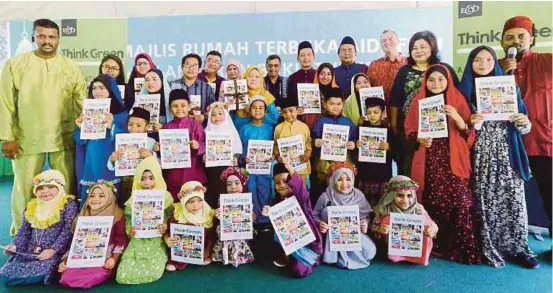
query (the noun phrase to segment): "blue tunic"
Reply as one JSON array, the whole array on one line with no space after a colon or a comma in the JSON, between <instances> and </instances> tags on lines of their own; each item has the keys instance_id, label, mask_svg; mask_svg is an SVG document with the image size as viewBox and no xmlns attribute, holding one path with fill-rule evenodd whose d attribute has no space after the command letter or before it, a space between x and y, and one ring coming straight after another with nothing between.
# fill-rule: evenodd
<instances>
[{"instance_id":1,"label":"blue tunic","mask_svg":"<svg viewBox=\"0 0 553 293\"><path fill-rule=\"evenodd\" d=\"M279 114L274 102L267 106L267 112L264 117L263 119L263 123L270 126L270 127L274 128L277 123L279 118ZM243 127L252 121L252 120L251 116L243 117L239 117L236 113L236 111L232 111L230 114L237 130L240 131L242 127Z\"/></svg>"}]
</instances>

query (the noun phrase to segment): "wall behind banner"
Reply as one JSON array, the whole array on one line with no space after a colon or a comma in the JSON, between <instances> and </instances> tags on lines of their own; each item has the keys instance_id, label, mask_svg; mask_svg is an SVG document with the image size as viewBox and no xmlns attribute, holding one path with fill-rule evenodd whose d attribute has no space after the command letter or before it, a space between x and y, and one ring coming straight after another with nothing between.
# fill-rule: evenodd
<instances>
[{"instance_id":1,"label":"wall behind banner","mask_svg":"<svg viewBox=\"0 0 553 293\"><path fill-rule=\"evenodd\" d=\"M468 55L472 49L481 45L486 45L495 49L498 57L502 58L506 55L500 45L502 34L503 26L506 20L514 16L521 15L529 16L534 21L536 32L536 44L532 50L539 52L552 52L552 13L553 3L549 1L539 2L534 1L518 2L468 1L454 2L453 9L453 61L457 74L461 77L465 66Z\"/></svg>"},{"instance_id":2,"label":"wall behind banner","mask_svg":"<svg viewBox=\"0 0 553 293\"><path fill-rule=\"evenodd\" d=\"M384 29L396 30L400 38L400 49L406 55L408 41L412 34L421 30L431 30L437 35L443 59L447 62L452 62L452 26L451 7L427 7L425 8L402 8L356 11L312 12L181 16L136 17L112 19L82 19L76 20L73 31L67 21L54 20L63 28L59 52L79 62L89 81L97 74L100 59L107 53L123 54L127 59L125 65L128 74L130 70L128 64L134 64L133 56L141 52L149 53L158 67L164 72L168 81L183 76L180 67L182 57L188 53L195 52L205 58L205 54L212 49L219 50L224 56L224 65L230 59L237 59L245 66L255 64L263 65L267 56L271 54L279 54L283 60L283 64L281 74L287 76L300 68L296 61L297 44L304 40L309 40L314 44L316 65L328 61L338 66L337 49L342 38L350 34L357 42L358 62L367 63L382 56L379 43L379 36ZM20 45L26 44L25 35L29 40L32 33L32 21L11 21L10 26L10 42L11 52L17 52Z\"/></svg>"}]
</instances>

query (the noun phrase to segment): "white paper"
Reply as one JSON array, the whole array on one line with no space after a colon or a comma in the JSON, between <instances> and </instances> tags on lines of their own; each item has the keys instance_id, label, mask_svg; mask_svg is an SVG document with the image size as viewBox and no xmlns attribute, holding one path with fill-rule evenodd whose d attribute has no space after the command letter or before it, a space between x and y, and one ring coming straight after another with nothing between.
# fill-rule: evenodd
<instances>
[{"instance_id":1,"label":"white paper","mask_svg":"<svg viewBox=\"0 0 553 293\"><path fill-rule=\"evenodd\" d=\"M220 237L222 241L233 240L244 240L253 239L252 197L252 193L239 193L235 194L220 194L221 228L221 235Z\"/></svg>"},{"instance_id":2,"label":"white paper","mask_svg":"<svg viewBox=\"0 0 553 293\"><path fill-rule=\"evenodd\" d=\"M141 78L137 77L134 80L134 91L139 93L145 84L145 78Z\"/></svg>"},{"instance_id":3,"label":"white paper","mask_svg":"<svg viewBox=\"0 0 553 293\"><path fill-rule=\"evenodd\" d=\"M382 141L387 142L387 128L359 127L359 140L363 142L362 146L359 150L359 161L361 162L382 163L386 163L386 151L379 148Z\"/></svg>"},{"instance_id":4,"label":"white paper","mask_svg":"<svg viewBox=\"0 0 553 293\"><path fill-rule=\"evenodd\" d=\"M418 257L422 256L424 225L424 221L425 217L422 215L396 213L391 213L390 216L388 251L388 255L405 256Z\"/></svg>"},{"instance_id":5,"label":"white paper","mask_svg":"<svg viewBox=\"0 0 553 293\"><path fill-rule=\"evenodd\" d=\"M194 115L201 115L201 95L191 95L189 96L190 100L190 106L189 108L194 111L193 112Z\"/></svg>"},{"instance_id":6,"label":"white paper","mask_svg":"<svg viewBox=\"0 0 553 293\"><path fill-rule=\"evenodd\" d=\"M419 100L419 119L418 138L439 138L448 137L447 117L444 110L444 98L443 94Z\"/></svg>"},{"instance_id":7,"label":"white paper","mask_svg":"<svg viewBox=\"0 0 553 293\"><path fill-rule=\"evenodd\" d=\"M229 132L220 132L206 131L206 160L205 165L206 167L229 166L233 166L233 158L234 154L232 152L232 134Z\"/></svg>"},{"instance_id":8,"label":"white paper","mask_svg":"<svg viewBox=\"0 0 553 293\"><path fill-rule=\"evenodd\" d=\"M113 216L79 216L77 220L77 225L73 237L67 259L67 268L80 268L103 267L106 261L107 249L109 245L111 231L113 224Z\"/></svg>"},{"instance_id":9,"label":"white paper","mask_svg":"<svg viewBox=\"0 0 553 293\"><path fill-rule=\"evenodd\" d=\"M307 164L301 161L301 157L305 154L305 148L304 139L302 135L296 135L290 137L282 138L278 139L277 142L279 149L280 156L283 157L289 156L291 160L292 165L296 171L301 171L307 169Z\"/></svg>"},{"instance_id":10,"label":"white paper","mask_svg":"<svg viewBox=\"0 0 553 293\"><path fill-rule=\"evenodd\" d=\"M328 233L330 247L330 251L361 251L362 249L360 232L359 206L327 206L329 228Z\"/></svg>"},{"instance_id":11,"label":"white paper","mask_svg":"<svg viewBox=\"0 0 553 293\"><path fill-rule=\"evenodd\" d=\"M109 113L111 100L110 98L106 99L83 99L83 109L82 116L83 114L80 136L81 140L89 140L104 139L106 136L106 129L107 119L106 115Z\"/></svg>"},{"instance_id":12,"label":"white paper","mask_svg":"<svg viewBox=\"0 0 553 293\"><path fill-rule=\"evenodd\" d=\"M514 75L509 75L505 76L487 77L475 78L475 87L477 102L477 112L484 116L484 120L510 120L510 117L518 112L518 104L515 79Z\"/></svg>"},{"instance_id":13,"label":"white paper","mask_svg":"<svg viewBox=\"0 0 553 293\"><path fill-rule=\"evenodd\" d=\"M288 255L312 242L316 240L315 236L311 229L303 211L294 195L285 200L269 208L269 217L285 253Z\"/></svg>"},{"instance_id":14,"label":"white paper","mask_svg":"<svg viewBox=\"0 0 553 293\"><path fill-rule=\"evenodd\" d=\"M349 132L350 127L344 125L324 124L323 127L322 141L321 152L321 159L331 161L342 162L346 161L347 157L347 147Z\"/></svg>"},{"instance_id":15,"label":"white paper","mask_svg":"<svg viewBox=\"0 0 553 293\"><path fill-rule=\"evenodd\" d=\"M271 171L271 167L274 144L274 141L268 140L249 140L247 154L248 162L246 165L246 169L249 174L269 175Z\"/></svg>"},{"instance_id":16,"label":"white paper","mask_svg":"<svg viewBox=\"0 0 553 293\"><path fill-rule=\"evenodd\" d=\"M301 108L302 106L304 110L303 112L304 114L315 113L321 114L321 101L319 88L319 84L303 83L297 83L298 99L298 103Z\"/></svg>"},{"instance_id":17,"label":"white paper","mask_svg":"<svg viewBox=\"0 0 553 293\"><path fill-rule=\"evenodd\" d=\"M381 86L377 86L379 87L375 87L363 88L359 90L361 104L362 116L365 117L366 115L366 111L365 100L370 97L376 97L385 100L383 87Z\"/></svg>"},{"instance_id":18,"label":"white paper","mask_svg":"<svg viewBox=\"0 0 553 293\"><path fill-rule=\"evenodd\" d=\"M153 238L162 236L158 229L159 226L164 224L165 194L165 190L136 190L133 195L132 218L131 216L132 226L135 230L135 238Z\"/></svg>"},{"instance_id":19,"label":"white paper","mask_svg":"<svg viewBox=\"0 0 553 293\"><path fill-rule=\"evenodd\" d=\"M191 155L189 129L161 129L159 132L159 136L161 156L161 163L162 169L189 168L191 167Z\"/></svg>"},{"instance_id":20,"label":"white paper","mask_svg":"<svg viewBox=\"0 0 553 293\"><path fill-rule=\"evenodd\" d=\"M135 170L137 166L142 160L139 155L139 148L146 148L148 138L146 133L127 133L125 134L116 134L116 151L123 151L124 153L123 157L119 160L115 161L115 176L129 176L134 175Z\"/></svg>"},{"instance_id":21,"label":"white paper","mask_svg":"<svg viewBox=\"0 0 553 293\"><path fill-rule=\"evenodd\" d=\"M204 227L198 226L194 226L171 223L170 228L170 233L171 237L178 237L178 242L176 246L171 248L171 260L178 262L201 265L204 265L204 244L205 240Z\"/></svg>"},{"instance_id":22,"label":"white paper","mask_svg":"<svg viewBox=\"0 0 553 293\"><path fill-rule=\"evenodd\" d=\"M222 85L224 93L224 99L225 103L230 103L228 110L236 110L236 95L240 93L239 100L239 109L243 109L247 107L249 103L249 100L247 88L247 81L244 79L236 80L236 88L235 85L235 81L233 80L223 81Z\"/></svg>"},{"instance_id":23,"label":"white paper","mask_svg":"<svg viewBox=\"0 0 553 293\"><path fill-rule=\"evenodd\" d=\"M153 130L153 125L159 123L160 123L160 108L161 98L160 94L137 94L136 97L136 101L135 103L136 107L140 107L150 112L150 122L148 130L149 131Z\"/></svg>"}]
</instances>

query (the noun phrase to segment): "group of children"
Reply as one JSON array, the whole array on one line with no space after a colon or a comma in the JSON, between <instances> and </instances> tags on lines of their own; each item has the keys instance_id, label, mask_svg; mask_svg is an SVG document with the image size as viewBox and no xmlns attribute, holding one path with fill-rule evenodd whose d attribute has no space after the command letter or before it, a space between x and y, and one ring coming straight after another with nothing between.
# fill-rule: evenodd
<instances>
[{"instance_id":1,"label":"group of children","mask_svg":"<svg viewBox=\"0 0 553 293\"><path fill-rule=\"evenodd\" d=\"M494 266L503 266L503 256L533 257L526 240L521 239L504 249L499 236L478 234L473 222L470 150L476 138L477 153L481 155L479 140L492 125L511 132L516 142L530 127L521 101L521 112L510 123L486 122L478 135L473 126L481 118L472 114L465 97L474 95L474 88L462 93L452 81L452 71L439 63L426 70L420 90L406 115L405 128L407 138L420 143L413 156L411 178L404 176L392 177L392 159L395 155L393 133L388 129L389 142L382 142L377 148L387 152L386 163L357 162L357 152L366 143L359 140L358 127L388 128L384 100L373 96L356 105L364 104L366 115L355 122L343 115L345 99L337 86L326 89L321 100L322 113L311 128L298 119L298 99L295 93L277 102L263 86L260 67L249 67L244 76L248 81L249 104L243 109L229 112L227 103L217 102L208 106L204 126L191 109L191 100L186 90L174 89L167 94L167 123L156 125L153 129L188 129L190 136L191 168L162 170L158 161L159 144L151 132L147 146L138 152L142 160L133 176L119 177L114 176L114 163L124 155L115 148L114 137L120 133L147 133L151 113L136 106L127 114L114 78L102 74L91 82L90 99L112 98L106 138L92 141L81 141L79 130L74 134L79 147L77 164L84 164L79 170L81 213L73 196L64 194L64 178L54 169L37 175L34 192L36 196L27 206L22 227L6 250L11 256L0 272L7 284L52 282L56 271L61 273L60 283L70 288L88 288L100 284L115 274L118 284L142 284L158 280L165 271L183 270L188 265L168 259L168 249L178 242L168 232L172 223L205 227L205 264L215 261L236 266L269 256L278 267L288 267L293 276L306 277L321 261L350 269L366 268L375 256L377 247L387 247L391 213L424 215L425 225L422 257L387 256L392 262L405 261L427 265L431 251L445 258L466 263L481 263L482 253ZM67 252L78 216L114 215L114 220L106 262L103 268L68 269L66 265ZM269 217L269 207L291 196L295 196L317 240L289 255L285 255L278 242L273 240L273 230ZM219 195L251 192L255 234L254 240L219 240ZM162 190L166 192L164 224L158 227L161 237L137 239L131 221L133 195L138 190ZM359 206L362 251L331 251L328 242L328 206ZM281 154L275 145L271 175L248 174L242 167L251 159L247 154L250 140L276 140L298 135L302 137L305 153L297 158ZM418 138L418 100L444 93L449 132L448 138L430 139ZM205 167L206 131L231 132L232 138L233 167ZM334 162L320 159L324 125L349 125L346 162ZM466 84L473 85L473 77L501 73L494 54L491 66L483 71L472 63L481 51L494 52L486 48L476 48L465 70L474 74ZM488 214L494 215L494 208L509 209L501 206L491 206L486 202L492 195L476 185L480 209L480 220L486 222ZM352 78L352 98L356 100L367 76L361 75ZM516 165L510 175L527 174L527 166ZM305 163L305 168L295 170L293 162ZM506 165L511 167L514 161L506 154ZM520 226L525 217L522 213L516 221ZM484 242L489 249L482 251L480 242ZM271 241L259 243L266 234ZM518 158L526 156L519 148ZM481 163L475 162L477 172ZM485 254L490 250L496 255ZM76 122L80 128L80 117Z\"/></svg>"}]
</instances>

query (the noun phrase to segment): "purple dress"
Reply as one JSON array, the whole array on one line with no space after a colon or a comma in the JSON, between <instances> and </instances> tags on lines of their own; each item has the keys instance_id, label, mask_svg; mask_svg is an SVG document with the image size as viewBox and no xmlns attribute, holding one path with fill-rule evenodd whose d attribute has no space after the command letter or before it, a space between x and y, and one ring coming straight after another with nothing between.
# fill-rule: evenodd
<instances>
[{"instance_id":1,"label":"purple dress","mask_svg":"<svg viewBox=\"0 0 553 293\"><path fill-rule=\"evenodd\" d=\"M23 215L23 224L20 229L13 239L13 243L16 247L16 252L34 255L32 256L22 255L16 254L12 255L0 270L0 275L4 284L9 285L27 284L43 282L50 285L57 271L57 267L62 257L69 248L72 238L72 227L73 221L79 210L78 205L74 200L68 200L60 214L60 221L57 223L45 229L36 229L31 227L31 225ZM56 252L50 259L40 261L36 259L37 254L33 252L36 247L42 248L42 250L53 248Z\"/></svg>"}]
</instances>

